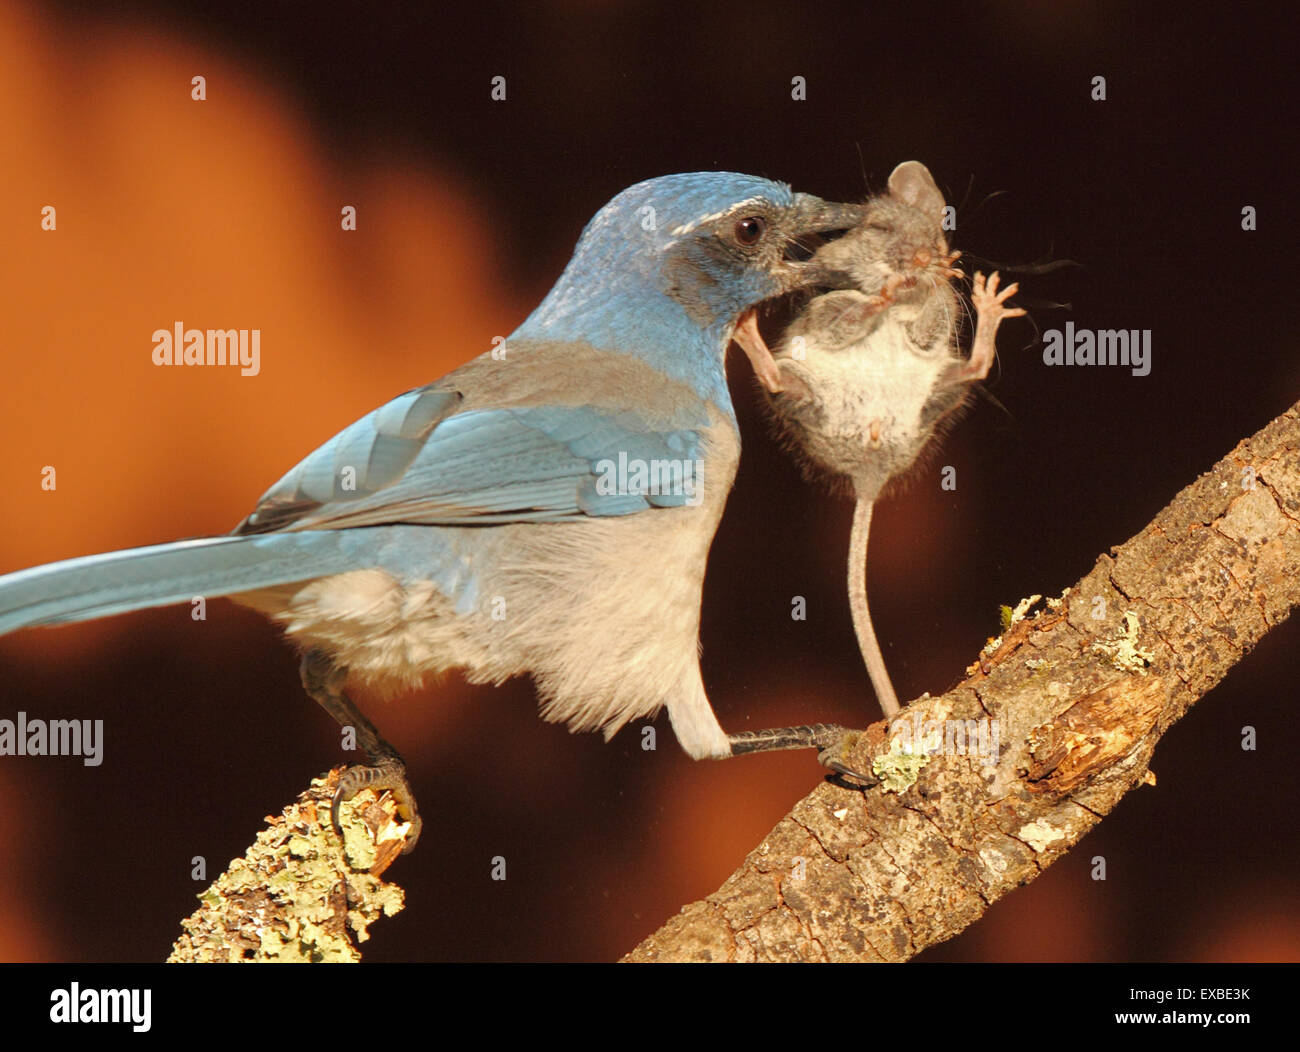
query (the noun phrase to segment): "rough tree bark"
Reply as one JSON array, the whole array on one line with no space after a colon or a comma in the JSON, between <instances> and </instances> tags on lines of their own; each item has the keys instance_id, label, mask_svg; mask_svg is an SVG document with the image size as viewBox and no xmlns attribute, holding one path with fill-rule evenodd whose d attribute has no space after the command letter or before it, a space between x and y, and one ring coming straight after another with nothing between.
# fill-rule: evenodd
<instances>
[{"instance_id":1,"label":"rough tree bark","mask_svg":"<svg viewBox=\"0 0 1300 1052\"><path fill-rule=\"evenodd\" d=\"M962 931L1004 894L1031 880L1068 850L1135 786L1154 782L1147 766L1158 738L1300 603L1300 409L1298 404L1251 437L1183 491L1142 532L1098 560L1092 572L1030 618L1023 603L1000 639L991 641L963 683L938 699L925 696L906 707L889 728L878 723L860 737L847 763L881 779L868 790L826 782L798 803L714 894L689 905L625 957L626 961L901 961ZM997 762L985 762L977 751L997 741Z\"/></svg>"}]
</instances>

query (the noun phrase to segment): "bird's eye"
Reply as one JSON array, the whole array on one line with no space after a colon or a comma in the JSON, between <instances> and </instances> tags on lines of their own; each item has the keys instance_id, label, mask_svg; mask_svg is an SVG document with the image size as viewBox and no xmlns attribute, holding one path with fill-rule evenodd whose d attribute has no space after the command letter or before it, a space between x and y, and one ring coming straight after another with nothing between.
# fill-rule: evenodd
<instances>
[{"instance_id":1,"label":"bird's eye","mask_svg":"<svg viewBox=\"0 0 1300 1052\"><path fill-rule=\"evenodd\" d=\"M765 219L758 216L750 216L737 221L734 230L734 235L737 242L744 246L751 246L757 243L764 234L766 227Z\"/></svg>"}]
</instances>

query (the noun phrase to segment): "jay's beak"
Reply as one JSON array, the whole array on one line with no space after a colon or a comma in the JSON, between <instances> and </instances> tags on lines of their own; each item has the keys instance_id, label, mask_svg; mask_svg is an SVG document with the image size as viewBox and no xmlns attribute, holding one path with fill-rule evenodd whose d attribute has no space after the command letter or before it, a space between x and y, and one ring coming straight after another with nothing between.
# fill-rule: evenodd
<instances>
[{"instance_id":1,"label":"jay's beak","mask_svg":"<svg viewBox=\"0 0 1300 1052\"><path fill-rule=\"evenodd\" d=\"M792 226L797 232L792 239L787 254L789 263L788 291L816 286L831 289L846 289L856 287L849 275L844 271L828 266L800 243L800 237L806 235L818 245L830 239L824 236L842 234L861 224L866 218L866 205L829 202L807 195L801 194L796 196Z\"/></svg>"},{"instance_id":2,"label":"jay's beak","mask_svg":"<svg viewBox=\"0 0 1300 1052\"><path fill-rule=\"evenodd\" d=\"M823 232L848 230L862 222L866 214L866 205L828 202L809 194L796 194L793 209L795 226L806 232Z\"/></svg>"},{"instance_id":3,"label":"jay's beak","mask_svg":"<svg viewBox=\"0 0 1300 1052\"><path fill-rule=\"evenodd\" d=\"M808 194L798 194L796 198L791 225L800 234L816 235L849 230L863 221L866 206L828 202ZM756 308L752 308L741 315L732 337L746 354L758 379L770 393L781 391L780 371L758 328ZM846 273L826 266L814 258L805 258L802 262L790 257L786 292L814 286L833 288L852 288L853 284ZM797 235L791 239L791 249L800 248Z\"/></svg>"}]
</instances>

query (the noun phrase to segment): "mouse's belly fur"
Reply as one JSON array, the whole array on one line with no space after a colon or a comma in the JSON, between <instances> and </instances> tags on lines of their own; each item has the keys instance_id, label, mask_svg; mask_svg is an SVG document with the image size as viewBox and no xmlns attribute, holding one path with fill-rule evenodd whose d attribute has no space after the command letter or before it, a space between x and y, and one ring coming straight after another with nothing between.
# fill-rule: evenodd
<instances>
[{"instance_id":1,"label":"mouse's belly fur","mask_svg":"<svg viewBox=\"0 0 1300 1052\"><path fill-rule=\"evenodd\" d=\"M860 341L833 350L820 345L812 333L805 341L805 359L778 358L779 367L803 382L810 398L777 396L776 408L805 454L824 469L851 477L859 496L872 500L889 479L909 469L933 432L937 419L963 397L961 387L945 393L944 378L960 360L945 338L929 349L919 349L909 336L906 320L885 315Z\"/></svg>"}]
</instances>

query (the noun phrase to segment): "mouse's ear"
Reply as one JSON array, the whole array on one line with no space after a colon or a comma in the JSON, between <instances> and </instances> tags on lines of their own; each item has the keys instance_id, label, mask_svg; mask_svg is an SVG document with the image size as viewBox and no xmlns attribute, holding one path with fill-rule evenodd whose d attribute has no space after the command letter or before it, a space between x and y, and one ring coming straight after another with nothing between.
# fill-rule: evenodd
<instances>
[{"instance_id":1,"label":"mouse's ear","mask_svg":"<svg viewBox=\"0 0 1300 1052\"><path fill-rule=\"evenodd\" d=\"M900 199L909 205L936 216L943 212L945 205L944 199L928 169L918 161L907 161L897 166L889 177L888 184L891 195Z\"/></svg>"}]
</instances>

